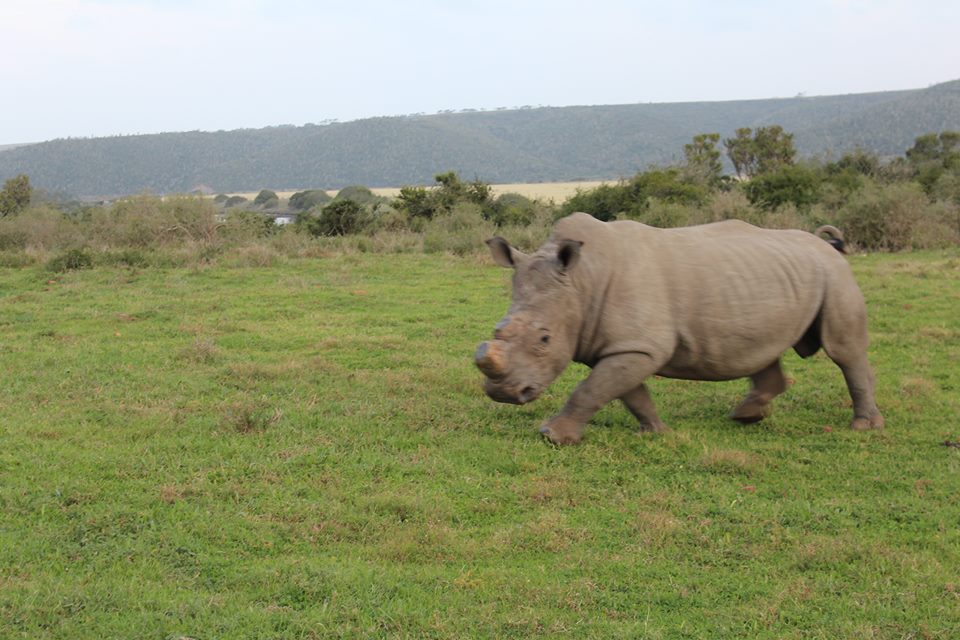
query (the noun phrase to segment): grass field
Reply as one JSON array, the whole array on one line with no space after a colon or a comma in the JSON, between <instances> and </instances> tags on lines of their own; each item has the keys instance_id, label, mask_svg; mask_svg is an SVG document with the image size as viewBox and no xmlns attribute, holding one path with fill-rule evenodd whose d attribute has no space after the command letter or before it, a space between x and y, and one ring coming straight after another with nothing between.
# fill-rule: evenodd
<instances>
[{"instance_id":1,"label":"grass field","mask_svg":"<svg viewBox=\"0 0 960 640\"><path fill-rule=\"evenodd\" d=\"M54 276L38 268L0 269L0 638L280 638L385 637L809 638L960 638L960 450L941 443L960 439L960 253L852 256L870 308L878 400L889 425L884 432L849 432L849 403L839 371L825 356L785 360L794 383L765 423L743 427L725 419L746 384L653 380L652 391L669 433L639 436L627 411L612 404L597 415L578 447L556 448L541 440L535 427L559 407L585 370L572 366L537 403L523 407L497 405L485 398L470 355L508 307L509 274L478 257L353 255L287 262L270 268L95 269Z\"/></svg>"}]
</instances>

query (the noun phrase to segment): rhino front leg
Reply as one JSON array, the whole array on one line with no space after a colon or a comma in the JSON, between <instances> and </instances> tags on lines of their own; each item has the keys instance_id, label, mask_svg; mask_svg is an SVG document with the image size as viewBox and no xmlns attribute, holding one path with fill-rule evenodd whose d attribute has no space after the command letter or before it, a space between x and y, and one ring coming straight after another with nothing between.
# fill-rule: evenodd
<instances>
[{"instance_id":1,"label":"rhino front leg","mask_svg":"<svg viewBox=\"0 0 960 640\"><path fill-rule=\"evenodd\" d=\"M633 415L637 418L640 424L640 430L645 431L662 432L668 430L667 426L663 423L657 414L654 404L649 394L649 390L645 384L642 384L620 397L620 398Z\"/></svg>"},{"instance_id":2,"label":"rhino front leg","mask_svg":"<svg viewBox=\"0 0 960 640\"><path fill-rule=\"evenodd\" d=\"M589 376L579 384L561 412L543 424L539 431L552 442L556 444L575 444L581 440L584 426L599 409L612 400L620 398L641 386L643 381L656 371L656 366L650 356L644 353L625 353L604 357L592 370Z\"/></svg>"},{"instance_id":3,"label":"rhino front leg","mask_svg":"<svg viewBox=\"0 0 960 640\"><path fill-rule=\"evenodd\" d=\"M769 406L772 399L786 390L786 380L782 371L779 358L770 365L751 377L753 387L746 397L734 410L730 416L733 420L746 424L754 423L763 419L769 414Z\"/></svg>"}]
</instances>

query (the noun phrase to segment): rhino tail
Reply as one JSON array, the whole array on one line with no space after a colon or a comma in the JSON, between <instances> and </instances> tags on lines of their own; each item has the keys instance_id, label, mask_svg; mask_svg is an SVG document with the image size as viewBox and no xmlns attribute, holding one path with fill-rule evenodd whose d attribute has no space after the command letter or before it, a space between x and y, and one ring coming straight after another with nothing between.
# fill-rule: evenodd
<instances>
[{"instance_id":1,"label":"rhino tail","mask_svg":"<svg viewBox=\"0 0 960 640\"><path fill-rule=\"evenodd\" d=\"M845 242L843 234L838 228L830 225L822 225L815 231L815 235L820 236L825 236L824 239L839 252L845 254Z\"/></svg>"}]
</instances>

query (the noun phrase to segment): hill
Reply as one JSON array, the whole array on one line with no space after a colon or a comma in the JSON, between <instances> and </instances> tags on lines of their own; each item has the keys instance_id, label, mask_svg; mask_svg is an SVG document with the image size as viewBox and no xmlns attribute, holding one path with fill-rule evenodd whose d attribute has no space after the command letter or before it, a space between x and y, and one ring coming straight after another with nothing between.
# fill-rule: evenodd
<instances>
[{"instance_id":1,"label":"hill","mask_svg":"<svg viewBox=\"0 0 960 640\"><path fill-rule=\"evenodd\" d=\"M231 131L170 133L85 139L62 139L9 149L0 154L0 180L25 172L40 189L86 196L126 194L147 190L159 193L185 192L202 183L223 192L255 190L267 186L277 189L336 188L351 184L386 186L430 183L437 172L448 170L494 182L539 182L626 176L652 165L679 161L684 144L697 133L716 132L727 138L736 128L779 124L793 134L801 155L837 155L857 147L889 156L902 154L919 134L960 128L960 79L923 89L862 94L741 101L561 107L377 118L325 125L286 126Z\"/></svg>"}]
</instances>

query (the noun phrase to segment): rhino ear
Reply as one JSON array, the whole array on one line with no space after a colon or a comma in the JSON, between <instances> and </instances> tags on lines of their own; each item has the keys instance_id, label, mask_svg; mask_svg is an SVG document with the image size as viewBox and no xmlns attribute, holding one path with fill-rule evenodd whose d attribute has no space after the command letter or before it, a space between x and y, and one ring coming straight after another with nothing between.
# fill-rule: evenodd
<instances>
[{"instance_id":1,"label":"rhino ear","mask_svg":"<svg viewBox=\"0 0 960 640\"><path fill-rule=\"evenodd\" d=\"M513 249L505 239L498 236L485 241L490 249L493 259L498 265L509 268L514 268L521 255L517 250Z\"/></svg>"},{"instance_id":2,"label":"rhino ear","mask_svg":"<svg viewBox=\"0 0 960 640\"><path fill-rule=\"evenodd\" d=\"M572 269L579 260L581 252L581 247L585 244L581 241L567 239L561 242L557 254L557 258L562 272L566 272Z\"/></svg>"}]
</instances>

